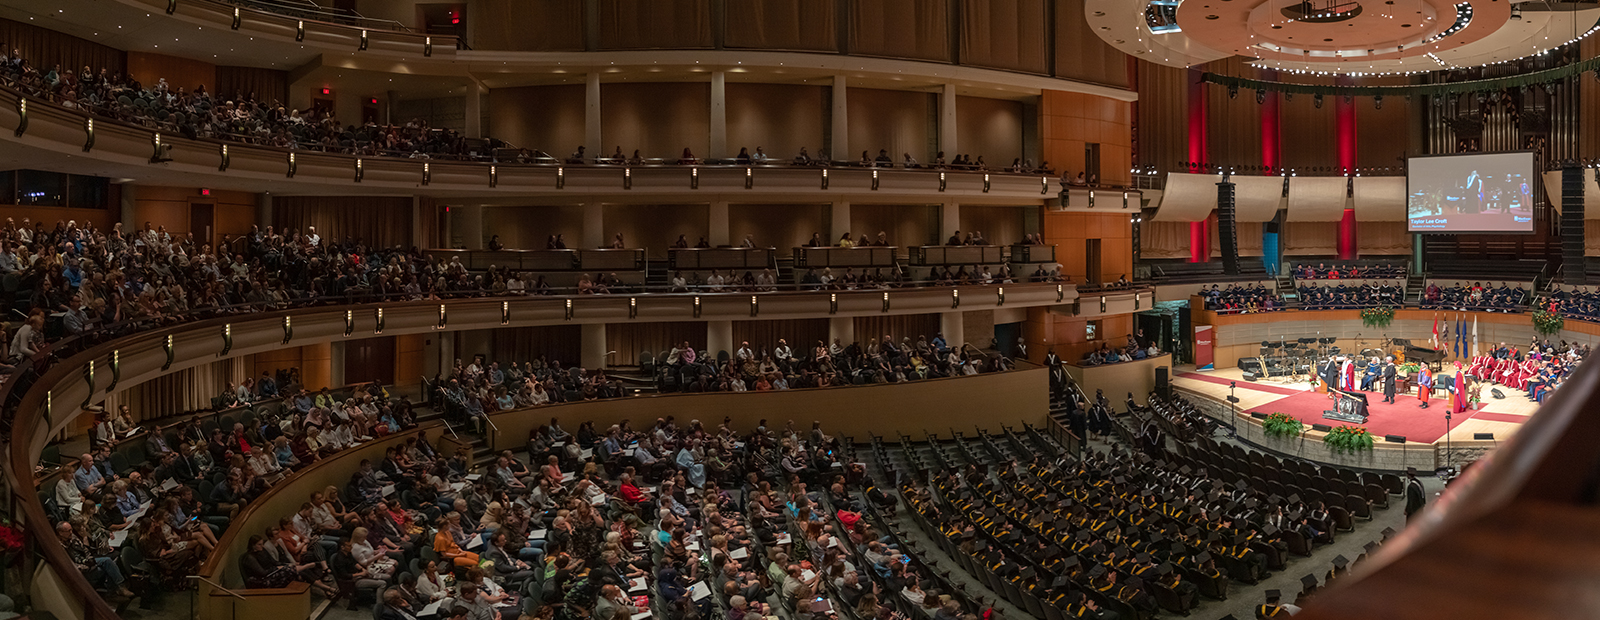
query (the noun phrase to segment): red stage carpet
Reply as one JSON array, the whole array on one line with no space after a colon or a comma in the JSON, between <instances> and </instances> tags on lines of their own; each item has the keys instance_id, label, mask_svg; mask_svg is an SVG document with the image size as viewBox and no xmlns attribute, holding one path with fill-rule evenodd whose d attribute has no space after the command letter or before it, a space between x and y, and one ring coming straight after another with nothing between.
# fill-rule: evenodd
<instances>
[{"instance_id":1,"label":"red stage carpet","mask_svg":"<svg viewBox=\"0 0 1600 620\"><path fill-rule=\"evenodd\" d=\"M1367 393L1369 415L1366 427L1382 443L1384 435L1400 435L1412 442L1431 443L1443 437L1445 432L1445 402L1437 398L1431 400L1429 409L1418 408L1420 401L1412 396L1397 396L1397 404L1383 403L1381 393ZM1287 414L1307 424L1323 424L1334 427L1347 423L1323 418L1323 412L1333 405L1325 393L1304 392L1279 399L1250 410L1252 412ZM1450 424L1454 428L1477 413L1470 410L1452 417Z\"/></svg>"}]
</instances>

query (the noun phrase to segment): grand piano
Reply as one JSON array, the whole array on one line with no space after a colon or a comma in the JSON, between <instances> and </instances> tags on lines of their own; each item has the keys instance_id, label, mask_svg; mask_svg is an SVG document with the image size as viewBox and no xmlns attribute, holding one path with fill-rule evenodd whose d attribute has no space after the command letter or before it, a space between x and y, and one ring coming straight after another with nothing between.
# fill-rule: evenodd
<instances>
[{"instance_id":1,"label":"grand piano","mask_svg":"<svg viewBox=\"0 0 1600 620\"><path fill-rule=\"evenodd\" d=\"M1396 346L1401 347L1406 361L1424 363L1428 364L1437 370L1437 366L1443 363L1447 355L1445 351L1433 349L1413 344L1407 339L1395 338L1391 340Z\"/></svg>"}]
</instances>

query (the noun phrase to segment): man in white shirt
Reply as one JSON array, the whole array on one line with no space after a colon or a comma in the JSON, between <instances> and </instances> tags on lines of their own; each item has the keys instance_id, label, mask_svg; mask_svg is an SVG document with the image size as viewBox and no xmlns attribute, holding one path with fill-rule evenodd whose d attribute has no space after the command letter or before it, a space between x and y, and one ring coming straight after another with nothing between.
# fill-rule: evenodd
<instances>
[{"instance_id":1,"label":"man in white shirt","mask_svg":"<svg viewBox=\"0 0 1600 620\"><path fill-rule=\"evenodd\" d=\"M768 157L764 152L761 146L757 146L755 152L751 157L752 163L759 164L763 164L768 161Z\"/></svg>"},{"instance_id":2,"label":"man in white shirt","mask_svg":"<svg viewBox=\"0 0 1600 620\"><path fill-rule=\"evenodd\" d=\"M748 341L743 341L735 353L735 358L741 362L754 360L754 354L749 345Z\"/></svg>"},{"instance_id":3,"label":"man in white shirt","mask_svg":"<svg viewBox=\"0 0 1600 620\"><path fill-rule=\"evenodd\" d=\"M314 226L308 226L307 240L310 246L314 247L319 246L322 238L318 235Z\"/></svg>"}]
</instances>

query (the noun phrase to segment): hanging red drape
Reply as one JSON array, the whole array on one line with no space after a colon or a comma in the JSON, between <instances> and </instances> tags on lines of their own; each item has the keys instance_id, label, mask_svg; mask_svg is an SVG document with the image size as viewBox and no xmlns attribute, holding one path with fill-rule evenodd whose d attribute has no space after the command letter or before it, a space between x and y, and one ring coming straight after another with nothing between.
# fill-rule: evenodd
<instances>
[{"instance_id":1,"label":"hanging red drape","mask_svg":"<svg viewBox=\"0 0 1600 620\"><path fill-rule=\"evenodd\" d=\"M1187 131L1188 135L1188 160L1191 166L1201 166L1208 161L1207 110L1206 83L1201 80L1202 72L1197 68L1191 68L1189 74ZM1208 223L1203 220L1190 223L1190 263L1208 262L1210 257ZM1190 168L1190 172L1199 172L1204 168Z\"/></svg>"},{"instance_id":2,"label":"hanging red drape","mask_svg":"<svg viewBox=\"0 0 1600 620\"><path fill-rule=\"evenodd\" d=\"M1356 108L1355 103L1347 97L1339 97L1336 101L1336 138L1338 163L1341 171L1348 176L1356 173L1357 143ZM1338 259L1343 260L1352 260L1358 258L1357 226L1353 209L1346 209L1338 229Z\"/></svg>"}]
</instances>

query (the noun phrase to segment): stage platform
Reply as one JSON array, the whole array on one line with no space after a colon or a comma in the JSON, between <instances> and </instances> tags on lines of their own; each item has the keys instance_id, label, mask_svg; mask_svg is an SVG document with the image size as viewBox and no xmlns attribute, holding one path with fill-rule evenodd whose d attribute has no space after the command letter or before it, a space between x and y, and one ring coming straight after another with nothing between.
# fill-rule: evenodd
<instances>
[{"instance_id":1,"label":"stage platform","mask_svg":"<svg viewBox=\"0 0 1600 620\"><path fill-rule=\"evenodd\" d=\"M1291 382L1285 377L1262 378L1254 382L1245 381L1241 370L1234 368L1197 372L1190 365L1175 369L1173 382L1177 387L1225 401L1230 381L1238 386L1232 392L1240 399L1239 412L1247 417L1250 412L1285 413L1309 425L1314 423L1337 426L1344 422L1324 419L1321 412L1332 407L1327 395L1313 391L1309 381ZM1446 435L1442 391L1437 391L1429 409L1422 409L1413 389L1411 394L1397 395L1395 404L1382 403L1382 392L1366 393L1369 409L1367 428L1374 435L1401 435L1416 443L1442 443ZM1482 409L1467 411L1452 417L1449 435L1452 440L1470 440L1476 433L1493 433L1498 441L1509 438L1539 406L1517 390L1501 387L1506 399L1495 400L1485 388Z\"/></svg>"}]
</instances>

